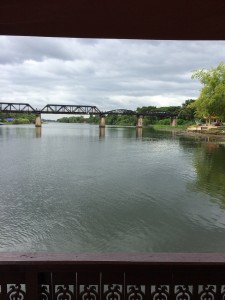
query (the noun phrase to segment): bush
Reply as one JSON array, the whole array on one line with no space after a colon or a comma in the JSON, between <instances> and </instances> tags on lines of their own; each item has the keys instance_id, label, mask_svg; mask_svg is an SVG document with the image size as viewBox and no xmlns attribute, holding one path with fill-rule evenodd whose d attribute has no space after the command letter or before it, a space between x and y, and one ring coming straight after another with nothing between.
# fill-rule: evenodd
<instances>
[{"instance_id":1,"label":"bush","mask_svg":"<svg viewBox=\"0 0 225 300\"><path fill-rule=\"evenodd\" d=\"M15 120L14 119L13 124L30 124L30 123L29 119L21 118L19 118Z\"/></svg>"},{"instance_id":2,"label":"bush","mask_svg":"<svg viewBox=\"0 0 225 300\"><path fill-rule=\"evenodd\" d=\"M157 124L162 125L170 125L171 121L170 118L168 119L163 119L158 121Z\"/></svg>"}]
</instances>

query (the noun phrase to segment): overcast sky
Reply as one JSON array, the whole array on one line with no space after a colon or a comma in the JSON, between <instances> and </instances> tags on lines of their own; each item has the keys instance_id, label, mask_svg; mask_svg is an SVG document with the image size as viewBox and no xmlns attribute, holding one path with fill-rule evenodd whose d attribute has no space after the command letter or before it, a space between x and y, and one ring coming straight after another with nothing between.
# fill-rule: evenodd
<instances>
[{"instance_id":1,"label":"overcast sky","mask_svg":"<svg viewBox=\"0 0 225 300\"><path fill-rule=\"evenodd\" d=\"M201 86L197 80L191 80L192 70L217 66L225 57L225 42L210 41L149 41L127 40L74 39L56 38L18 37L0 36L0 102L23 102L31 104L35 108L41 109L47 104L66 104L95 105L102 110L107 110L119 108L134 109L141 106L158 106L180 105L187 99L194 99L198 96Z\"/></svg>"}]
</instances>

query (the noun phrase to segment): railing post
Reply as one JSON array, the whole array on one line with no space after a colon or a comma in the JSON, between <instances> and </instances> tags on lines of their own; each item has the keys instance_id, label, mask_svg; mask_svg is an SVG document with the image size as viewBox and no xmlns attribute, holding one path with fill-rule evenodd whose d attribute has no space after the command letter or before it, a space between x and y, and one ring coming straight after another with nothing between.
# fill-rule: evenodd
<instances>
[{"instance_id":1,"label":"railing post","mask_svg":"<svg viewBox=\"0 0 225 300\"><path fill-rule=\"evenodd\" d=\"M2 280L1 278L1 292L0 299L3 300L7 300L7 281L6 280Z\"/></svg>"},{"instance_id":2,"label":"railing post","mask_svg":"<svg viewBox=\"0 0 225 300\"><path fill-rule=\"evenodd\" d=\"M29 300L38 300L38 276L37 272L33 271L27 271L25 276L26 282L26 299Z\"/></svg>"}]
</instances>

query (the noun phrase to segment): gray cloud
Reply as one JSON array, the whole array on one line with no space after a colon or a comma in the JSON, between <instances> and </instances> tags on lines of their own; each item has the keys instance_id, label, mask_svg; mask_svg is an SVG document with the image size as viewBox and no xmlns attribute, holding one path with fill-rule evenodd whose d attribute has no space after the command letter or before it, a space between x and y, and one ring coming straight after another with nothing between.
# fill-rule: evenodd
<instances>
[{"instance_id":1,"label":"gray cloud","mask_svg":"<svg viewBox=\"0 0 225 300\"><path fill-rule=\"evenodd\" d=\"M201 87L198 81L190 79L193 69L207 68L215 66L224 59L225 47L225 42L207 41L153 41L119 40L72 39L27 37L10 37L0 36L0 84L1 92L0 101L17 102L27 102L35 107L40 108L49 103L95 105L104 110L119 108L134 109L139 106L150 105L160 106L171 105L180 105L187 99L196 98Z\"/></svg>"}]
</instances>

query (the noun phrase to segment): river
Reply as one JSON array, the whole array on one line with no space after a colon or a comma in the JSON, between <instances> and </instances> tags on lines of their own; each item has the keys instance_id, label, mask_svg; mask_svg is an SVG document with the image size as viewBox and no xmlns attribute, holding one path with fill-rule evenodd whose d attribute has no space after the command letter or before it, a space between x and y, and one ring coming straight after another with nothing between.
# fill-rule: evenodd
<instances>
[{"instance_id":1,"label":"river","mask_svg":"<svg viewBox=\"0 0 225 300\"><path fill-rule=\"evenodd\" d=\"M220 146L213 138L187 137L170 132L154 131L149 128L143 129L142 137L136 137L135 127L106 127L105 137L99 137L98 126L83 124L53 124L44 124L38 133L32 125L0 126L0 251L112 252L116 251L139 252L225 252L225 148Z\"/></svg>"}]
</instances>

